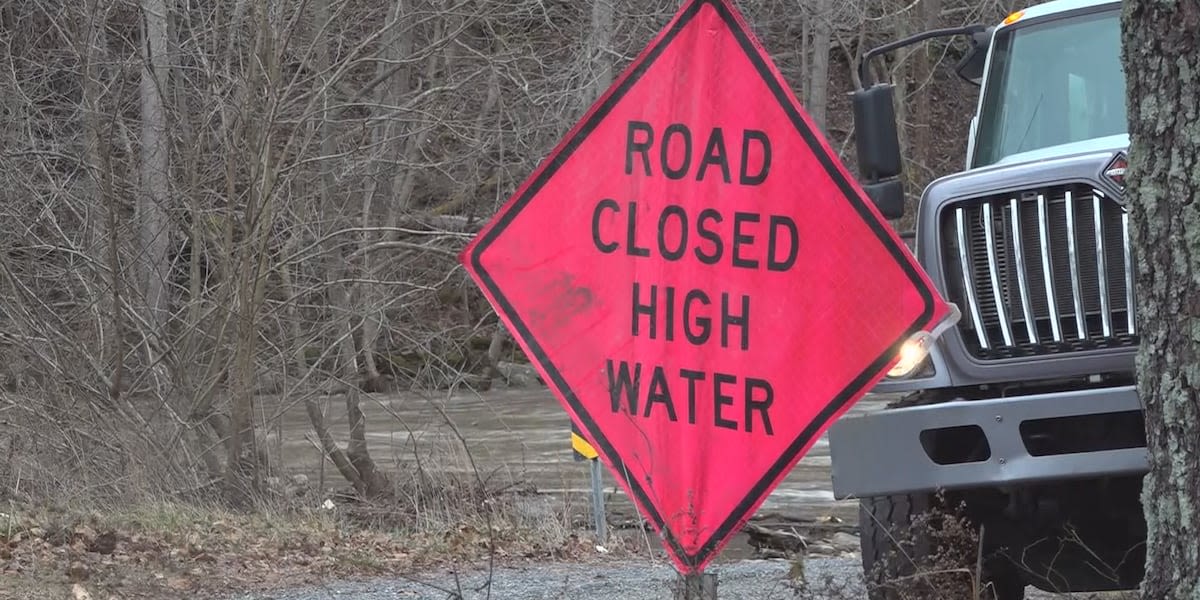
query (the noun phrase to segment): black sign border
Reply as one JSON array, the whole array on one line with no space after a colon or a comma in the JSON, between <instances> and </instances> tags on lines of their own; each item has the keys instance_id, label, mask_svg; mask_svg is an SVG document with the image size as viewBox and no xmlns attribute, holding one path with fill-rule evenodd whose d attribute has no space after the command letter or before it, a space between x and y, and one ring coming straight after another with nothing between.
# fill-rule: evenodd
<instances>
[{"instance_id":1,"label":"black sign border","mask_svg":"<svg viewBox=\"0 0 1200 600\"><path fill-rule=\"evenodd\" d=\"M579 418L591 439L602 448L616 473L627 472L624 462L537 341L512 305L482 264L482 255L637 82L704 5L711 5L730 29L751 62L826 172L909 277L924 302L923 311L907 330L827 404L771 466L695 554L686 553L638 480L625 479L649 517L681 562L692 567L705 563L739 523L748 517L749 511L817 433L895 357L904 341L930 323L935 311L934 294L887 230L887 226L874 215L863 198L843 175L800 114L747 31L722 0L691 0L657 42L630 65L616 86L590 114L585 122L547 160L546 164L524 188L521 194L482 236L469 254L472 267L555 385Z\"/></svg>"}]
</instances>

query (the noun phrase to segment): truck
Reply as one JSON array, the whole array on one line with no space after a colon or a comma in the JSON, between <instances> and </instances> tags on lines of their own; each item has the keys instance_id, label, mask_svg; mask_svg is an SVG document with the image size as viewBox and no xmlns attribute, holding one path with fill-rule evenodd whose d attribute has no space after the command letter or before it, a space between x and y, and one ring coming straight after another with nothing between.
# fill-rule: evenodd
<instances>
[{"instance_id":1,"label":"truck","mask_svg":"<svg viewBox=\"0 0 1200 600\"><path fill-rule=\"evenodd\" d=\"M952 566L982 577L987 598L1021 600L1028 585L1057 593L1135 589L1143 576L1146 530L1139 493L1148 466L1142 406L1135 389L1135 356L1139 342L1134 290L1135 249L1130 246L1124 179L1128 143L1125 84L1121 60L1121 5L1113 0L1056 0L1018 10L999 23L929 31L870 50L858 64L860 84L852 95L860 186L886 219L905 217L905 194L892 84L873 81L870 63L899 48L941 37L967 48L954 70L979 89L961 171L936 179L922 190L915 210L913 254L959 317L934 339L910 341L896 349L901 359L872 390L893 399L883 409L843 416L828 429L834 498L857 499L863 568L872 600L905 597L893 583ZM959 565L937 563L937 553L948 554L938 537L950 522L963 524L977 544Z\"/></svg>"}]
</instances>

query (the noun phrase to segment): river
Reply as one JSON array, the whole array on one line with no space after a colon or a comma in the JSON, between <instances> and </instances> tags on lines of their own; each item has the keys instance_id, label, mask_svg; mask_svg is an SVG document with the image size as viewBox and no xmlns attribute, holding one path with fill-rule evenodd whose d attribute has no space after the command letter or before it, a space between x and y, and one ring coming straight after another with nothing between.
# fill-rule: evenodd
<instances>
[{"instance_id":1,"label":"river","mask_svg":"<svg viewBox=\"0 0 1200 600\"><path fill-rule=\"evenodd\" d=\"M368 424L367 440L373 457L386 468L409 472L417 459L443 473L470 475L473 469L494 486L520 482L542 493L570 500L587 497L590 487L588 464L575 461L571 448L569 416L546 388L519 389L433 394L400 393L364 395L362 405ZM764 502L759 511L802 520L835 517L852 522L856 519L857 502L835 500L831 491L829 446L824 435ZM323 469L302 401L271 407L282 413L272 450L281 454L288 468L306 473L315 484L324 479L323 488L343 484L330 464ZM338 440L346 440L343 399L337 395L324 403ZM604 482L612 511L628 510L624 495L606 471ZM852 413L879 409L887 399L869 395L850 409Z\"/></svg>"}]
</instances>

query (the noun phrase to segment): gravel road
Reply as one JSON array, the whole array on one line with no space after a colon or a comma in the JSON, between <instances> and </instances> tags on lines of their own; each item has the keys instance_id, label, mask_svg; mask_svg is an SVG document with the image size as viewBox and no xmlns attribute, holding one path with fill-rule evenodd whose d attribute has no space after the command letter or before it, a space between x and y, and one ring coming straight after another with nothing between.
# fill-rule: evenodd
<instances>
[{"instance_id":1,"label":"gravel road","mask_svg":"<svg viewBox=\"0 0 1200 600\"><path fill-rule=\"evenodd\" d=\"M671 600L670 584L675 575L671 565L640 562L564 563L530 567L497 569L489 580L485 572L460 574L432 572L419 581L403 579L380 579L332 584L317 588L300 588L284 591L237 596L227 600L442 600L566 600L591 599L614 600ZM748 600L865 600L858 559L849 557L824 558L810 557L804 566L808 588L798 591L788 583L789 562L781 560L747 560L719 564L709 569L718 574L718 598ZM1130 597L1122 594L1092 594L1056 595L1029 588L1026 595L1027 600L1114 600Z\"/></svg>"},{"instance_id":2,"label":"gravel road","mask_svg":"<svg viewBox=\"0 0 1200 600\"><path fill-rule=\"evenodd\" d=\"M420 582L400 579L381 579L234 597L229 600L379 600L416 599L443 600L461 598L465 600L544 600L557 599L654 600L671 598L670 585L676 574L670 565L640 562L598 563L565 563L531 567L496 569L487 587L488 578L485 572L464 574L431 573ZM720 598L754 600L783 599L857 600L864 597L858 572L860 566L855 558L811 558L805 564L807 579L811 582L823 582L828 578L836 582L846 582L846 589L840 593L803 593L797 596L788 585L789 562L781 560L749 560L720 564L709 569L718 575L718 594Z\"/></svg>"}]
</instances>

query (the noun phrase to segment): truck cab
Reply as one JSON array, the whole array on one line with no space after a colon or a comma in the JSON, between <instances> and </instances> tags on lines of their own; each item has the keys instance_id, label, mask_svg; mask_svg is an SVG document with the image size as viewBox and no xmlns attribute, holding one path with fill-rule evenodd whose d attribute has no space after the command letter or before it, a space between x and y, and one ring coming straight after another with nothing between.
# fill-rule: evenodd
<instances>
[{"instance_id":1,"label":"truck cab","mask_svg":"<svg viewBox=\"0 0 1200 600\"><path fill-rule=\"evenodd\" d=\"M1133 384L1138 332L1133 290L1135 259L1130 245L1124 191L1125 152L1128 144L1125 85L1121 62L1121 4L1115 1L1057 0L1017 11L999 23L926 33L867 53L854 100L861 185L886 218L904 217L904 193L890 84L872 83L867 63L880 54L934 37L962 36L971 48L957 67L959 75L980 87L962 171L935 180L922 191L915 215L915 256L946 299L956 306L958 319L926 347L901 349L902 359L873 391L895 397L885 410L842 417L829 430L834 497L858 499L864 568L873 599L897 597L892 582L912 580L933 545L916 522L935 512L956 511L978 534L991 598L1021 599L1027 585L1057 592L1132 589L1141 581L1145 530L1139 496L1147 463L1141 406Z\"/></svg>"}]
</instances>

